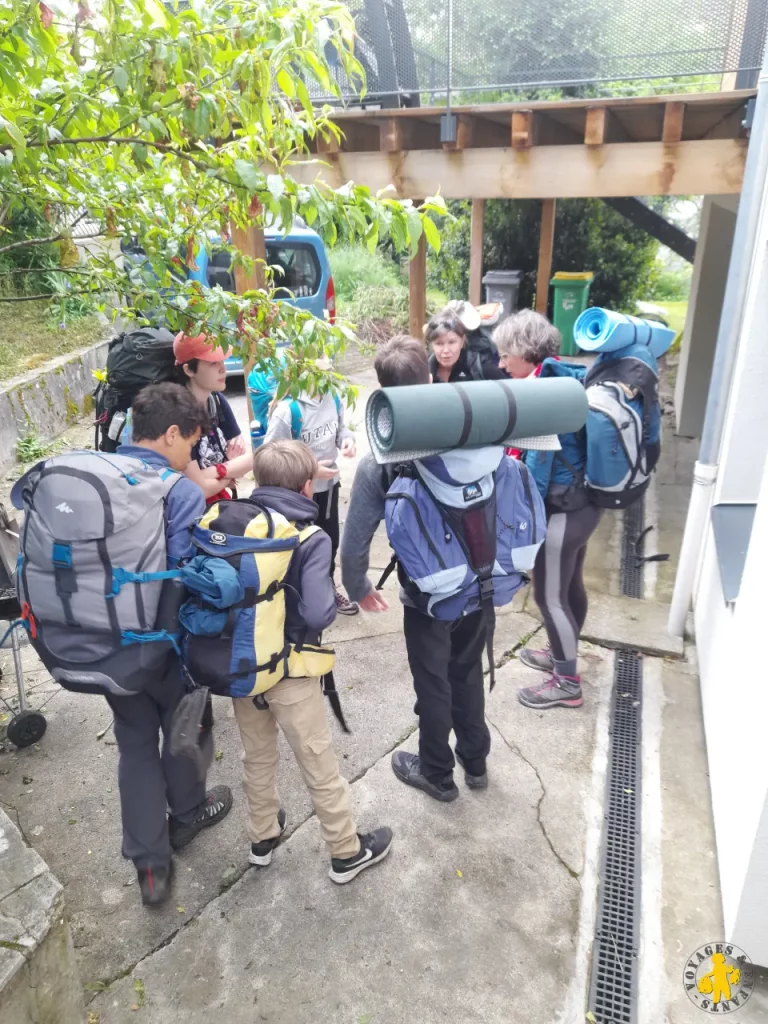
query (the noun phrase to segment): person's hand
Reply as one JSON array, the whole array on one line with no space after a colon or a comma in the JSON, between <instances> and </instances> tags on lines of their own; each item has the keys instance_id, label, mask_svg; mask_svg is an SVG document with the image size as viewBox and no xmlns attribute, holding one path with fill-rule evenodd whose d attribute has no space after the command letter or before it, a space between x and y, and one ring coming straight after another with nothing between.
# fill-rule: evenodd
<instances>
[{"instance_id":1,"label":"person's hand","mask_svg":"<svg viewBox=\"0 0 768 1024\"><path fill-rule=\"evenodd\" d=\"M355 457L356 453L356 443L354 438L346 438L343 442L340 450L342 455L349 458Z\"/></svg>"},{"instance_id":2,"label":"person's hand","mask_svg":"<svg viewBox=\"0 0 768 1024\"><path fill-rule=\"evenodd\" d=\"M333 480L338 474L338 470L334 465L332 460L321 460L318 465L318 470L315 475L314 480Z\"/></svg>"},{"instance_id":3,"label":"person's hand","mask_svg":"<svg viewBox=\"0 0 768 1024\"><path fill-rule=\"evenodd\" d=\"M227 459L229 460L246 453L246 444L243 435L241 434L229 441L227 447Z\"/></svg>"},{"instance_id":4,"label":"person's hand","mask_svg":"<svg viewBox=\"0 0 768 1024\"><path fill-rule=\"evenodd\" d=\"M360 608L367 612L382 612L388 610L389 606L387 601L379 591L373 590L357 603Z\"/></svg>"}]
</instances>

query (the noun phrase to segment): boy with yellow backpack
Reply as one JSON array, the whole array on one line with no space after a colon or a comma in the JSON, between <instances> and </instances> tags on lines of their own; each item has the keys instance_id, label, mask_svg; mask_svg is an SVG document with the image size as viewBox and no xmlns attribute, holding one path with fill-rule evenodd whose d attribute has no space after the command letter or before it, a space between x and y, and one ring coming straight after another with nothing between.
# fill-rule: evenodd
<instances>
[{"instance_id":1,"label":"boy with yellow backpack","mask_svg":"<svg viewBox=\"0 0 768 1024\"><path fill-rule=\"evenodd\" d=\"M215 693L231 696L244 748L244 787L247 800L252 864L266 867L287 826L276 788L278 725L296 756L331 854L330 879L342 885L388 855L392 839L391 829L383 828L359 835L350 811L348 784L340 774L325 711L321 678L333 669L334 653L320 644L321 632L333 622L336 612L333 583L330 574L331 540L314 522L319 512L311 497L318 463L311 451L300 441L278 441L265 444L254 453L254 472L259 485L249 498L218 503L210 508L193 532L193 544L199 553L183 573L187 587L198 594L183 607L181 618L187 632L185 657L195 680Z\"/></svg>"}]
</instances>

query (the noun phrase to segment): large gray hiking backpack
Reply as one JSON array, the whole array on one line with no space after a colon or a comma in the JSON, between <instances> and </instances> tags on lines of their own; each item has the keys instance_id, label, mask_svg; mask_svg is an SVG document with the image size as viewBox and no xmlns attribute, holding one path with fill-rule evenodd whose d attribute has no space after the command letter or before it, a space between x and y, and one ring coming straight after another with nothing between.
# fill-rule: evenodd
<instances>
[{"instance_id":1,"label":"large gray hiking backpack","mask_svg":"<svg viewBox=\"0 0 768 1024\"><path fill-rule=\"evenodd\" d=\"M25 511L16 586L32 645L56 681L71 691L124 695L139 692L162 674L169 652L176 647L176 572L166 570L165 499L180 475L169 469L160 471L137 458L83 451L56 456L34 466L16 483L11 499Z\"/></svg>"}]
</instances>

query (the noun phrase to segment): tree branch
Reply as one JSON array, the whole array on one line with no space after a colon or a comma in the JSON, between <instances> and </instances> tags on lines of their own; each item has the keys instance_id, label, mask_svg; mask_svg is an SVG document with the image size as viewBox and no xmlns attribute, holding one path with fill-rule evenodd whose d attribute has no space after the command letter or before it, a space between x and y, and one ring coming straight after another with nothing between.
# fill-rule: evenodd
<instances>
[{"instance_id":1,"label":"tree branch","mask_svg":"<svg viewBox=\"0 0 768 1024\"><path fill-rule=\"evenodd\" d=\"M35 301L51 299L62 299L67 298L73 295L93 294L94 289L81 289L70 291L64 294L55 292L49 293L38 294L27 296L0 296L0 303Z\"/></svg>"},{"instance_id":2,"label":"tree branch","mask_svg":"<svg viewBox=\"0 0 768 1024\"><path fill-rule=\"evenodd\" d=\"M93 270L69 268L43 267L32 267L30 268L21 268L12 270L0 271L0 277L23 274L32 274L36 273L43 274L54 273L87 275L93 273Z\"/></svg>"},{"instance_id":3,"label":"tree branch","mask_svg":"<svg viewBox=\"0 0 768 1024\"><path fill-rule=\"evenodd\" d=\"M33 245L53 244L69 236L64 232L54 236L42 238L36 238L16 241L0 248L0 255L7 252ZM78 240L82 240L100 237L104 232L100 229L99 231L78 236Z\"/></svg>"}]
</instances>

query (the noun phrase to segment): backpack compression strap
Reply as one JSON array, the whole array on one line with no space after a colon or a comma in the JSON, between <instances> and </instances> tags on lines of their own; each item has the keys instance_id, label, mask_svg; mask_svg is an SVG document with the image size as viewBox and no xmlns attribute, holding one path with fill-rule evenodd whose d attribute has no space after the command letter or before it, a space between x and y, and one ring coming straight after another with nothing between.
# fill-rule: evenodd
<instances>
[{"instance_id":1,"label":"backpack compression strap","mask_svg":"<svg viewBox=\"0 0 768 1024\"><path fill-rule=\"evenodd\" d=\"M323 693L328 699L334 715L345 733L351 733L344 717L338 692L335 683L333 670L321 677L320 681ZM322 529L316 525L311 525L301 530L299 534L299 544L303 543Z\"/></svg>"}]
</instances>

